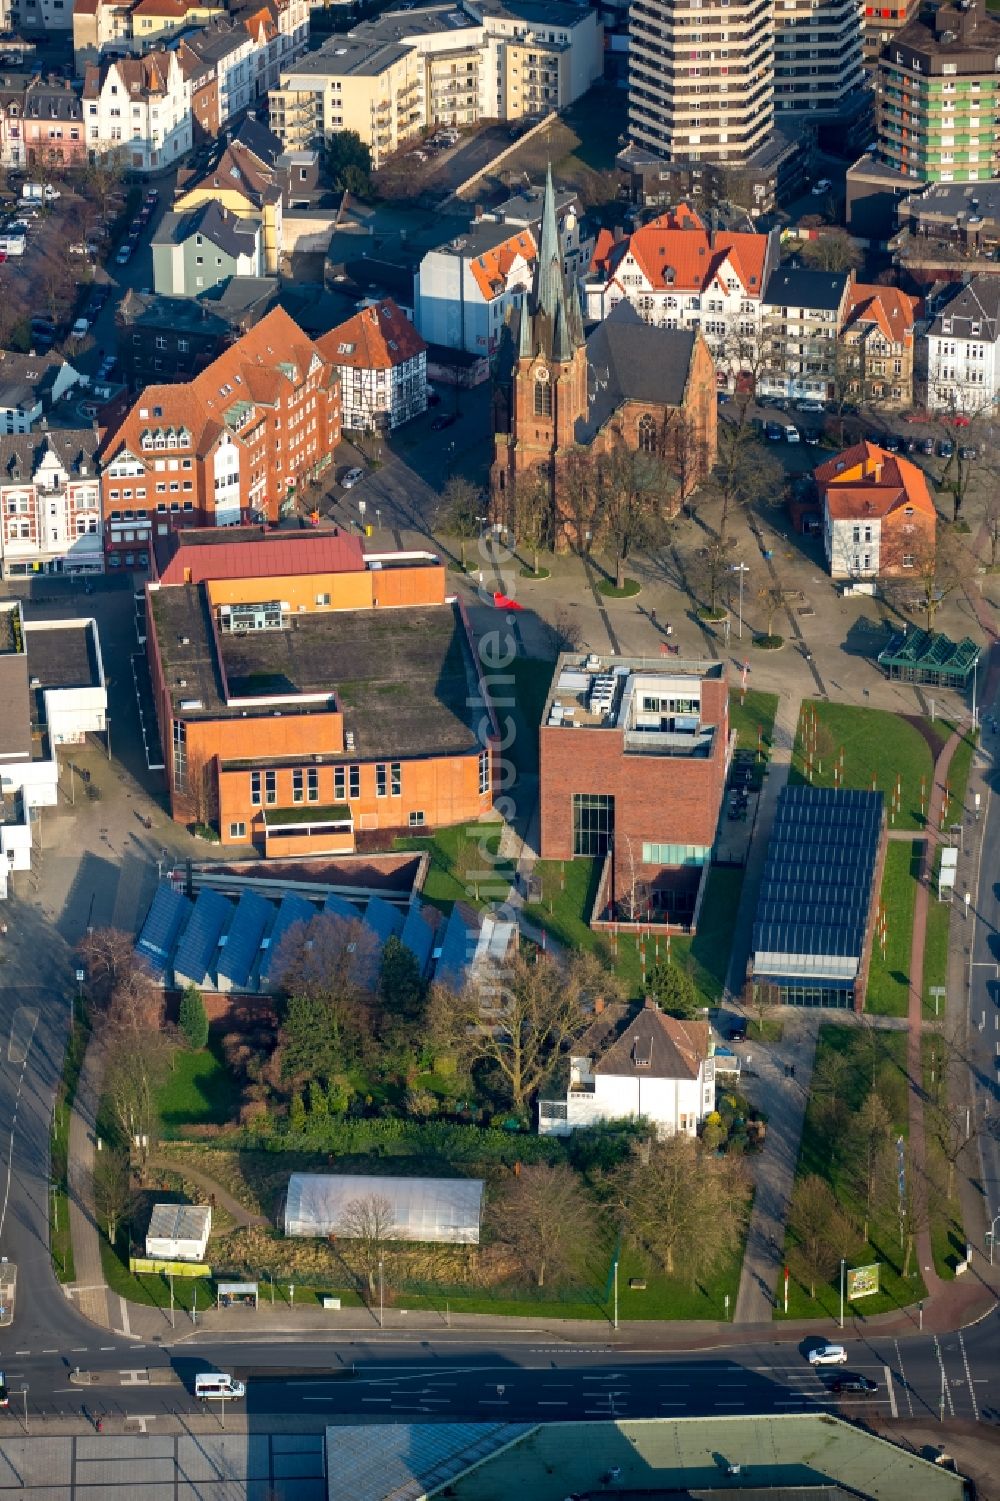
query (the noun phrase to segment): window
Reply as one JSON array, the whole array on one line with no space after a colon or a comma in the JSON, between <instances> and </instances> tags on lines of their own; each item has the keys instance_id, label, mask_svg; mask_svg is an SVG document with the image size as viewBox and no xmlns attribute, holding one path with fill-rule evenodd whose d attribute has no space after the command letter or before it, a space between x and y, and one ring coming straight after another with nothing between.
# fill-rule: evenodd
<instances>
[{"instance_id":1,"label":"window","mask_svg":"<svg viewBox=\"0 0 1000 1501\"><path fill-rule=\"evenodd\" d=\"M479 756L479 791L481 795L488 793L491 786L490 763L490 755L488 750L482 750Z\"/></svg>"},{"instance_id":2,"label":"window","mask_svg":"<svg viewBox=\"0 0 1000 1501\"><path fill-rule=\"evenodd\" d=\"M175 791L182 792L187 791L187 767L186 724L183 720L175 719L173 723L173 785Z\"/></svg>"},{"instance_id":3,"label":"window","mask_svg":"<svg viewBox=\"0 0 1000 1501\"><path fill-rule=\"evenodd\" d=\"M388 769L386 763L378 763L376 766L376 796L381 798L387 796L388 778Z\"/></svg>"},{"instance_id":4,"label":"window","mask_svg":"<svg viewBox=\"0 0 1000 1501\"><path fill-rule=\"evenodd\" d=\"M292 782L293 802L300 803L303 801L303 773L301 769L294 769L292 776Z\"/></svg>"},{"instance_id":5,"label":"window","mask_svg":"<svg viewBox=\"0 0 1000 1501\"><path fill-rule=\"evenodd\" d=\"M647 453L654 453L656 445L656 431L654 418L647 412L641 418L638 424L638 444L640 451Z\"/></svg>"},{"instance_id":6,"label":"window","mask_svg":"<svg viewBox=\"0 0 1000 1501\"><path fill-rule=\"evenodd\" d=\"M265 802L269 805L274 805L277 801L277 794L276 771L272 770L265 771Z\"/></svg>"},{"instance_id":7,"label":"window","mask_svg":"<svg viewBox=\"0 0 1000 1501\"><path fill-rule=\"evenodd\" d=\"M245 839L246 835L246 823L242 821L238 821L229 823L229 838L233 841L240 841Z\"/></svg>"},{"instance_id":8,"label":"window","mask_svg":"<svg viewBox=\"0 0 1000 1501\"><path fill-rule=\"evenodd\" d=\"M905 569L911 569L914 565L914 558L913 554L903 554L902 565Z\"/></svg>"},{"instance_id":9,"label":"window","mask_svg":"<svg viewBox=\"0 0 1000 1501\"><path fill-rule=\"evenodd\" d=\"M335 800L342 801L346 798L346 774L347 768L343 766L336 766L334 770L334 794Z\"/></svg>"},{"instance_id":10,"label":"window","mask_svg":"<svg viewBox=\"0 0 1000 1501\"><path fill-rule=\"evenodd\" d=\"M609 795L579 793L573 795L573 855L600 856L606 855L614 830L614 797Z\"/></svg>"},{"instance_id":11,"label":"window","mask_svg":"<svg viewBox=\"0 0 1000 1501\"><path fill-rule=\"evenodd\" d=\"M391 763L390 768L390 794L394 797L400 797L402 792L401 783L401 763Z\"/></svg>"},{"instance_id":12,"label":"window","mask_svg":"<svg viewBox=\"0 0 1000 1501\"><path fill-rule=\"evenodd\" d=\"M319 798L319 777L317 768L312 767L307 770L307 797L309 802L317 802Z\"/></svg>"},{"instance_id":13,"label":"window","mask_svg":"<svg viewBox=\"0 0 1000 1501\"><path fill-rule=\"evenodd\" d=\"M349 775L349 789L348 793L349 799L354 800L360 798L360 766L355 764L348 767Z\"/></svg>"},{"instance_id":14,"label":"window","mask_svg":"<svg viewBox=\"0 0 1000 1501\"><path fill-rule=\"evenodd\" d=\"M251 802L252 806L260 806L262 801L261 790L261 774L258 770L250 773L251 791Z\"/></svg>"},{"instance_id":15,"label":"window","mask_svg":"<svg viewBox=\"0 0 1000 1501\"><path fill-rule=\"evenodd\" d=\"M536 372L534 386L534 415L548 417L552 415L552 391L549 373L547 369L542 368Z\"/></svg>"},{"instance_id":16,"label":"window","mask_svg":"<svg viewBox=\"0 0 1000 1501\"><path fill-rule=\"evenodd\" d=\"M410 810L408 817L408 825L411 827L422 827L425 823L425 813L421 810Z\"/></svg>"}]
</instances>

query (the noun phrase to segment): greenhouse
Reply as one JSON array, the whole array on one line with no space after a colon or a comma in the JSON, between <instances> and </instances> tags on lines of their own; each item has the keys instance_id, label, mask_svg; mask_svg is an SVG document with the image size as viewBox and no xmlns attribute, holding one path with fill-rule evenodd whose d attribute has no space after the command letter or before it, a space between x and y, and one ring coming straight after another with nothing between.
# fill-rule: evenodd
<instances>
[{"instance_id":1,"label":"greenhouse","mask_svg":"<svg viewBox=\"0 0 1000 1501\"><path fill-rule=\"evenodd\" d=\"M477 1179L406 1178L352 1175L295 1173L290 1176L285 1204L284 1229L287 1236L315 1238L333 1236L353 1238L352 1224L367 1212L372 1213L378 1200L378 1218L383 1221L381 1238L387 1241L430 1242L474 1245L479 1243L483 1182Z\"/></svg>"}]
</instances>

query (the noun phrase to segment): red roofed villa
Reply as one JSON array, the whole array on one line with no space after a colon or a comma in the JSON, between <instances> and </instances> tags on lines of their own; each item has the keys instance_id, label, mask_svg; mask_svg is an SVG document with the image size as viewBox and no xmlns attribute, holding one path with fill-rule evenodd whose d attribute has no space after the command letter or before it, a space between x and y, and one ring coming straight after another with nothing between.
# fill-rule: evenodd
<instances>
[{"instance_id":1,"label":"red roofed villa","mask_svg":"<svg viewBox=\"0 0 1000 1501\"><path fill-rule=\"evenodd\" d=\"M823 510L824 548L831 576L835 579L862 580L904 576L909 572L918 573L935 551L937 517L924 474L917 465L864 440L821 464L815 471L815 479Z\"/></svg>"}]
</instances>

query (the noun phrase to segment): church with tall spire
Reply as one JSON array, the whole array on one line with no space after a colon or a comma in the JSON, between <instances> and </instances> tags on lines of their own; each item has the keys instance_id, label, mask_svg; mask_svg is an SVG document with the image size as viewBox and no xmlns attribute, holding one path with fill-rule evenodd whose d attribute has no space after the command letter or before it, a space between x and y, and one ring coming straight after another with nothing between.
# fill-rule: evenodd
<instances>
[{"instance_id":1,"label":"church with tall spire","mask_svg":"<svg viewBox=\"0 0 1000 1501\"><path fill-rule=\"evenodd\" d=\"M534 282L513 318L495 375L493 411L495 454L490 478L494 518L513 525L515 488L522 475L545 479L551 490L556 545L574 542L573 525L561 501L561 478L571 454L585 447L607 452L616 444L666 455L668 432L684 425L686 455L678 505L711 469L716 455L716 385L713 359L699 331L658 329L644 323L624 299L587 337L576 278L565 274L550 164L547 169Z\"/></svg>"}]
</instances>

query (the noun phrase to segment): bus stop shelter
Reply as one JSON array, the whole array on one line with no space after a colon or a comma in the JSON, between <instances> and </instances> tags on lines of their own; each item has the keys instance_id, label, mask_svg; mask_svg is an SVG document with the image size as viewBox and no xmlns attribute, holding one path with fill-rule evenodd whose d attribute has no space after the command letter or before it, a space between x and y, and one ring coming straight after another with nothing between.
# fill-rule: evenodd
<instances>
[{"instance_id":1,"label":"bus stop shelter","mask_svg":"<svg viewBox=\"0 0 1000 1501\"><path fill-rule=\"evenodd\" d=\"M939 686L965 687L980 658L981 648L967 636L957 643L942 634L916 629L894 634L887 645L879 654L877 660L889 679Z\"/></svg>"},{"instance_id":2,"label":"bus stop shelter","mask_svg":"<svg viewBox=\"0 0 1000 1501\"><path fill-rule=\"evenodd\" d=\"M258 1306L258 1284L255 1280L251 1282L220 1282L217 1286L217 1307L222 1308L240 1305L249 1306L256 1310Z\"/></svg>"}]
</instances>

